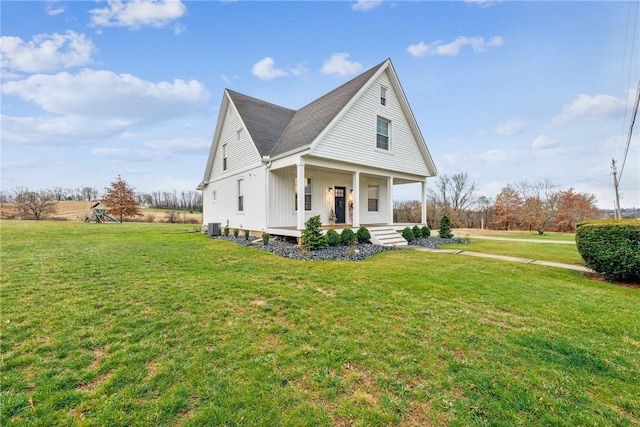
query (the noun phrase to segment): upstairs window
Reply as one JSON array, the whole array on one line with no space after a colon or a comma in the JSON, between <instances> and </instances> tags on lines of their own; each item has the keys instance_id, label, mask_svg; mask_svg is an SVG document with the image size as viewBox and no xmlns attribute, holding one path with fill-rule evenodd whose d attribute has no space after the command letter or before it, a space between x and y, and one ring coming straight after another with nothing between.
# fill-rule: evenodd
<instances>
[{"instance_id":1,"label":"upstairs window","mask_svg":"<svg viewBox=\"0 0 640 427\"><path fill-rule=\"evenodd\" d=\"M371 212L378 212L379 194L379 187L377 186L368 186L368 211Z\"/></svg>"},{"instance_id":2,"label":"upstairs window","mask_svg":"<svg viewBox=\"0 0 640 427\"><path fill-rule=\"evenodd\" d=\"M241 129L237 131L237 140L240 141L243 139L243 129Z\"/></svg>"},{"instance_id":3,"label":"upstairs window","mask_svg":"<svg viewBox=\"0 0 640 427\"><path fill-rule=\"evenodd\" d=\"M387 90L385 87L381 86L380 91L380 101L381 105L385 106L386 104L386 98Z\"/></svg>"},{"instance_id":4,"label":"upstairs window","mask_svg":"<svg viewBox=\"0 0 640 427\"><path fill-rule=\"evenodd\" d=\"M312 190L310 178L305 178L305 185L304 189L305 195L304 203L305 207L305 210L311 210L311 194ZM297 176L294 181L295 191L295 198L294 202L295 210L297 210L298 204L298 193Z\"/></svg>"},{"instance_id":5,"label":"upstairs window","mask_svg":"<svg viewBox=\"0 0 640 427\"><path fill-rule=\"evenodd\" d=\"M222 163L223 171L226 171L227 169L227 144L223 144L222 147Z\"/></svg>"},{"instance_id":6,"label":"upstairs window","mask_svg":"<svg viewBox=\"0 0 640 427\"><path fill-rule=\"evenodd\" d=\"M238 203L238 211L243 213L244 209L244 205L243 201L244 197L244 180L240 178L237 182Z\"/></svg>"},{"instance_id":7,"label":"upstairs window","mask_svg":"<svg viewBox=\"0 0 640 427\"><path fill-rule=\"evenodd\" d=\"M389 134L390 122L382 118L378 117L377 122L377 138L376 147L385 150L389 150Z\"/></svg>"}]
</instances>

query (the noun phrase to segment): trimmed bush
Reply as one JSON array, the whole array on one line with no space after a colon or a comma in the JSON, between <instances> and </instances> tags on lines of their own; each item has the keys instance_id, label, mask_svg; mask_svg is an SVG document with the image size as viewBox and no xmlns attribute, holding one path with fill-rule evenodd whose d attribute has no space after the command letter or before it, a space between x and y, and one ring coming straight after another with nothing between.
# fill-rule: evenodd
<instances>
[{"instance_id":1,"label":"trimmed bush","mask_svg":"<svg viewBox=\"0 0 640 427\"><path fill-rule=\"evenodd\" d=\"M250 235L250 231L248 230L244 230L244 236L245 240L249 240Z\"/></svg>"},{"instance_id":2,"label":"trimmed bush","mask_svg":"<svg viewBox=\"0 0 640 427\"><path fill-rule=\"evenodd\" d=\"M453 236L452 232L451 231L451 222L449 217L445 215L446 216L443 216L440 222L439 233L439 237L442 238L452 238Z\"/></svg>"},{"instance_id":3,"label":"trimmed bush","mask_svg":"<svg viewBox=\"0 0 640 427\"><path fill-rule=\"evenodd\" d=\"M407 242L411 242L414 240L414 236L413 232L411 228L407 226L407 227L404 228L402 232L402 236Z\"/></svg>"},{"instance_id":4,"label":"trimmed bush","mask_svg":"<svg viewBox=\"0 0 640 427\"><path fill-rule=\"evenodd\" d=\"M326 236L327 242L330 247L338 246L341 242L341 238L339 233L337 233L337 231L333 229L329 229L326 234Z\"/></svg>"},{"instance_id":5,"label":"trimmed bush","mask_svg":"<svg viewBox=\"0 0 640 427\"><path fill-rule=\"evenodd\" d=\"M239 233L240 230L237 228L235 228L233 232L233 236L236 238L238 237Z\"/></svg>"},{"instance_id":6,"label":"trimmed bush","mask_svg":"<svg viewBox=\"0 0 640 427\"><path fill-rule=\"evenodd\" d=\"M302 232L301 238L303 247L309 250L315 250L322 249L327 247L327 241L325 235L322 234L321 229L321 225L320 216L316 215L308 219L305 223L305 228Z\"/></svg>"},{"instance_id":7,"label":"trimmed bush","mask_svg":"<svg viewBox=\"0 0 640 427\"><path fill-rule=\"evenodd\" d=\"M366 227L362 226L356 231L356 236L358 243L366 243L370 242L371 236L369 231Z\"/></svg>"},{"instance_id":8,"label":"trimmed bush","mask_svg":"<svg viewBox=\"0 0 640 427\"><path fill-rule=\"evenodd\" d=\"M341 243L345 245L349 245L354 244L357 240L355 233L349 228L345 228L342 232L340 238L341 236Z\"/></svg>"},{"instance_id":9,"label":"trimmed bush","mask_svg":"<svg viewBox=\"0 0 640 427\"><path fill-rule=\"evenodd\" d=\"M268 245L270 238L270 234L266 232L263 232L262 235L262 241L264 245Z\"/></svg>"},{"instance_id":10,"label":"trimmed bush","mask_svg":"<svg viewBox=\"0 0 640 427\"><path fill-rule=\"evenodd\" d=\"M225 237L229 236L229 234L230 230L228 226L225 226L223 230L223 233Z\"/></svg>"},{"instance_id":11,"label":"trimmed bush","mask_svg":"<svg viewBox=\"0 0 640 427\"><path fill-rule=\"evenodd\" d=\"M431 234L431 231L428 226L423 226L421 229L423 239L424 238L429 238Z\"/></svg>"},{"instance_id":12,"label":"trimmed bush","mask_svg":"<svg viewBox=\"0 0 640 427\"><path fill-rule=\"evenodd\" d=\"M421 229L418 225L414 225L414 226L412 229L413 234L415 239L423 237L422 236L422 232Z\"/></svg>"},{"instance_id":13,"label":"trimmed bush","mask_svg":"<svg viewBox=\"0 0 640 427\"><path fill-rule=\"evenodd\" d=\"M588 221L577 224L576 237L576 246L587 267L604 276L610 281L635 282L640 282L640 221L634 220L604 220L600 221Z\"/></svg>"}]
</instances>

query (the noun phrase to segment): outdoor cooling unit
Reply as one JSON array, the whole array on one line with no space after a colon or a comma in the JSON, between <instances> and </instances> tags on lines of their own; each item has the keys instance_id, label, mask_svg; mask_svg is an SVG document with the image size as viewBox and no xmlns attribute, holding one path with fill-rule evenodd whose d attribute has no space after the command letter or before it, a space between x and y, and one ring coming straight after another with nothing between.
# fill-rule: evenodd
<instances>
[{"instance_id":1,"label":"outdoor cooling unit","mask_svg":"<svg viewBox=\"0 0 640 427\"><path fill-rule=\"evenodd\" d=\"M210 237L219 236L221 235L220 228L221 224L219 223L208 223L208 236Z\"/></svg>"}]
</instances>

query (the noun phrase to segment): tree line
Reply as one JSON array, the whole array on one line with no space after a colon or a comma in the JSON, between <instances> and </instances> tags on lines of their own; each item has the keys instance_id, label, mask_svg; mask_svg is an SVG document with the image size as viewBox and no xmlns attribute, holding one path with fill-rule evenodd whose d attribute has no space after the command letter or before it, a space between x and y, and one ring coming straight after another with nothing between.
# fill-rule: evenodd
<instances>
[{"instance_id":1,"label":"tree line","mask_svg":"<svg viewBox=\"0 0 640 427\"><path fill-rule=\"evenodd\" d=\"M442 217L448 215L454 228L487 228L503 230L554 231L574 232L577 222L600 217L600 213L595 204L596 198L593 194L576 192L573 188L562 190L550 180L546 179L533 183L524 181L506 185L493 199L476 195L477 185L470 181L466 172L452 175L440 175L434 186L428 189L427 212L428 226L436 229ZM421 222L421 203L415 200L394 202L394 222L407 223Z\"/></svg>"},{"instance_id":2,"label":"tree line","mask_svg":"<svg viewBox=\"0 0 640 427\"><path fill-rule=\"evenodd\" d=\"M0 191L0 207L6 204L12 204L16 207L19 217L23 219L41 219L56 212L55 206L57 201L82 201L93 202L102 201L109 206L105 201L109 197L115 183L123 181L119 178L102 192L94 187L81 187L73 189L57 187L52 189L36 190L20 187L12 191ZM126 187L137 203L145 207L172 210L202 211L202 194L197 191L169 191L146 193L140 192L136 193L132 187Z\"/></svg>"}]
</instances>

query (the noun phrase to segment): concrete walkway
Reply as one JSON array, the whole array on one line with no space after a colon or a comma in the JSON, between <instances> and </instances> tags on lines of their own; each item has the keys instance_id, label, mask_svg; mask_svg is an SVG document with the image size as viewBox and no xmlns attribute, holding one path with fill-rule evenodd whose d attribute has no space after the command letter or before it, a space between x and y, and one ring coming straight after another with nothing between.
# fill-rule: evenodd
<instances>
[{"instance_id":1,"label":"concrete walkway","mask_svg":"<svg viewBox=\"0 0 640 427\"><path fill-rule=\"evenodd\" d=\"M539 265L543 266L561 268L583 272L587 272L592 273L593 271L583 266L546 261L522 258L491 254L482 253L470 251L454 249L432 249L421 247L414 247L415 250L429 252L454 254L478 257L495 259L499 260L529 264ZM515 239L507 239L510 240L517 240Z\"/></svg>"}]
</instances>

